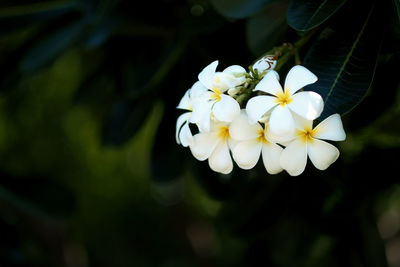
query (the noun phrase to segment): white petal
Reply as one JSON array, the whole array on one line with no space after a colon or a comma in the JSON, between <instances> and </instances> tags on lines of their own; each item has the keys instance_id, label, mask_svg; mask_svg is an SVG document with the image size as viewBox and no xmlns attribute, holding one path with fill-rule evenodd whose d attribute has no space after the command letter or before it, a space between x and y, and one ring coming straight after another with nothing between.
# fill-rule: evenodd
<instances>
[{"instance_id":1,"label":"white petal","mask_svg":"<svg viewBox=\"0 0 400 267\"><path fill-rule=\"evenodd\" d=\"M306 166L307 160L307 143L301 141L297 139L288 144L288 146L281 152L280 163L281 167L285 170L292 176L296 176L301 174L304 170Z\"/></svg>"},{"instance_id":2,"label":"white petal","mask_svg":"<svg viewBox=\"0 0 400 267\"><path fill-rule=\"evenodd\" d=\"M322 97L318 94L314 92L308 91L304 91L296 93L292 97L292 102L288 105L290 109L299 115L309 120L313 120L319 117L323 109L324 104Z\"/></svg>"},{"instance_id":3,"label":"white petal","mask_svg":"<svg viewBox=\"0 0 400 267\"><path fill-rule=\"evenodd\" d=\"M200 132L210 132L211 113L211 109L207 115L206 115L198 122L196 124L199 129Z\"/></svg>"},{"instance_id":4,"label":"white petal","mask_svg":"<svg viewBox=\"0 0 400 267\"><path fill-rule=\"evenodd\" d=\"M307 146L308 154L312 163L317 169L324 170L328 168L332 163L336 161L339 156L339 150L334 146L324 141L318 140L319 139L314 139L311 141L307 142Z\"/></svg>"},{"instance_id":5,"label":"white petal","mask_svg":"<svg viewBox=\"0 0 400 267\"><path fill-rule=\"evenodd\" d=\"M228 138L228 145L230 150L233 151L233 150L239 142L239 141L236 140L231 138Z\"/></svg>"},{"instance_id":6,"label":"white petal","mask_svg":"<svg viewBox=\"0 0 400 267\"><path fill-rule=\"evenodd\" d=\"M283 148L276 144L272 143L264 143L262 147L262 156L264 165L266 169L269 174L276 174L282 171L283 169L280 164L280 159Z\"/></svg>"},{"instance_id":7,"label":"white petal","mask_svg":"<svg viewBox=\"0 0 400 267\"><path fill-rule=\"evenodd\" d=\"M304 67L299 65L297 65L292 68L287 75L285 82L284 88L289 90L292 94L294 93L305 86L316 82L318 78L310 71Z\"/></svg>"},{"instance_id":8,"label":"white petal","mask_svg":"<svg viewBox=\"0 0 400 267\"><path fill-rule=\"evenodd\" d=\"M249 99L246 105L246 110L249 120L249 122L254 124L255 123L268 111L272 108L277 105L276 100L276 98L271 96L257 96Z\"/></svg>"},{"instance_id":9,"label":"white petal","mask_svg":"<svg viewBox=\"0 0 400 267\"><path fill-rule=\"evenodd\" d=\"M187 147L193 144L193 138L189 125L189 123L185 123L182 127L179 133L179 138L182 145L182 146Z\"/></svg>"},{"instance_id":10,"label":"white petal","mask_svg":"<svg viewBox=\"0 0 400 267\"><path fill-rule=\"evenodd\" d=\"M201 160L201 161L206 159L209 158L212 153L220 140L215 132L212 132L208 133L200 133L193 136L193 142L191 146L190 145L190 149L193 155L196 159Z\"/></svg>"},{"instance_id":11,"label":"white petal","mask_svg":"<svg viewBox=\"0 0 400 267\"><path fill-rule=\"evenodd\" d=\"M260 156L261 151L262 147L262 143L258 142L256 141L258 140L252 139L254 140L249 140L241 142L237 144L232 152L232 155L235 161L240 168L245 169L250 169L254 167L257 163Z\"/></svg>"},{"instance_id":12,"label":"white petal","mask_svg":"<svg viewBox=\"0 0 400 267\"><path fill-rule=\"evenodd\" d=\"M212 82L212 86L211 90L214 90L212 89L217 88L222 93L235 86L235 82L234 81L235 77L233 75L221 72L216 72L214 76L214 78Z\"/></svg>"},{"instance_id":13,"label":"white petal","mask_svg":"<svg viewBox=\"0 0 400 267\"><path fill-rule=\"evenodd\" d=\"M280 135L274 134L268 127L267 130L265 132L265 136L268 141L274 143L278 143L282 145L286 146L288 142L291 142L295 137L294 132L283 135L281 133Z\"/></svg>"},{"instance_id":14,"label":"white petal","mask_svg":"<svg viewBox=\"0 0 400 267\"><path fill-rule=\"evenodd\" d=\"M268 74L270 71L272 76L272 73L276 78L279 82L280 81L280 77L278 73L279 72L277 72L273 70L269 71L268 70Z\"/></svg>"},{"instance_id":15,"label":"white petal","mask_svg":"<svg viewBox=\"0 0 400 267\"><path fill-rule=\"evenodd\" d=\"M268 72L263 78L256 86L253 91L261 91L272 94L272 95L276 95L283 92L283 90L277 78L277 72L270 70L272 71L268 71Z\"/></svg>"},{"instance_id":16,"label":"white petal","mask_svg":"<svg viewBox=\"0 0 400 267\"><path fill-rule=\"evenodd\" d=\"M230 66L223 70L223 73L227 73L229 74L236 75L244 73L246 73L246 70L242 67L239 65L234 65Z\"/></svg>"},{"instance_id":17,"label":"white petal","mask_svg":"<svg viewBox=\"0 0 400 267\"><path fill-rule=\"evenodd\" d=\"M178 109L191 110L192 108L192 103L190 97L190 89L188 89L185 93L184 95L180 101L177 107Z\"/></svg>"},{"instance_id":18,"label":"white petal","mask_svg":"<svg viewBox=\"0 0 400 267\"><path fill-rule=\"evenodd\" d=\"M195 82L190 90L190 97L192 100L199 97L203 94L208 90L200 81Z\"/></svg>"},{"instance_id":19,"label":"white petal","mask_svg":"<svg viewBox=\"0 0 400 267\"><path fill-rule=\"evenodd\" d=\"M271 114L271 116L269 122L269 127L272 133L276 135L289 136L287 135L293 134L295 127L294 121L291 113L287 105L283 106L279 105L274 108L274 109Z\"/></svg>"},{"instance_id":20,"label":"white petal","mask_svg":"<svg viewBox=\"0 0 400 267\"><path fill-rule=\"evenodd\" d=\"M221 120L219 121L229 122L233 121L233 119L240 114L240 106L238 102L233 98L232 97L227 95L222 94L220 95L221 99L221 100L216 102L213 107L212 111L216 119Z\"/></svg>"},{"instance_id":21,"label":"white petal","mask_svg":"<svg viewBox=\"0 0 400 267\"><path fill-rule=\"evenodd\" d=\"M199 81L206 87L209 89L213 88L212 87L212 84L217 66L219 62L216 60L207 66L202 70L198 76Z\"/></svg>"},{"instance_id":22,"label":"white petal","mask_svg":"<svg viewBox=\"0 0 400 267\"><path fill-rule=\"evenodd\" d=\"M243 110L240 115L236 117L230 125L229 127L229 131L231 138L240 141L255 139L259 136L259 132L263 129L259 123L251 124L248 122L248 118L245 111L244 113Z\"/></svg>"},{"instance_id":23,"label":"white petal","mask_svg":"<svg viewBox=\"0 0 400 267\"><path fill-rule=\"evenodd\" d=\"M292 112L292 116L294 120L295 124L295 127L299 130L303 131L307 130L311 130L313 125L313 120L308 120L294 112Z\"/></svg>"},{"instance_id":24,"label":"white petal","mask_svg":"<svg viewBox=\"0 0 400 267\"><path fill-rule=\"evenodd\" d=\"M225 128L225 127L229 128L229 124L225 122L215 120L211 120L210 129L211 132L218 132L222 129L220 128Z\"/></svg>"},{"instance_id":25,"label":"white petal","mask_svg":"<svg viewBox=\"0 0 400 267\"><path fill-rule=\"evenodd\" d=\"M197 123L201 121L204 117L205 116L210 116L212 106L214 102L209 100L211 97L213 93L211 91L207 91L199 97L193 100L192 102L193 108L192 115L190 119L191 124L192 123Z\"/></svg>"},{"instance_id":26,"label":"white petal","mask_svg":"<svg viewBox=\"0 0 400 267\"><path fill-rule=\"evenodd\" d=\"M186 112L179 116L176 123L176 141L178 144L182 144L181 143L179 139L179 133L183 124L186 122L187 122L191 115L191 112Z\"/></svg>"},{"instance_id":27,"label":"white petal","mask_svg":"<svg viewBox=\"0 0 400 267\"><path fill-rule=\"evenodd\" d=\"M213 83L212 86L219 89L222 92L224 92L231 88L232 88L244 83L246 79L245 76L237 77L232 74L228 73L221 72L217 72L214 77Z\"/></svg>"},{"instance_id":28,"label":"white petal","mask_svg":"<svg viewBox=\"0 0 400 267\"><path fill-rule=\"evenodd\" d=\"M340 115L338 114L333 114L324 120L315 127L315 133L314 137L320 139L330 140L335 141L342 141L346 139L346 135L343 126Z\"/></svg>"},{"instance_id":29,"label":"white petal","mask_svg":"<svg viewBox=\"0 0 400 267\"><path fill-rule=\"evenodd\" d=\"M233 165L229 150L229 148L227 142L220 142L216 147L215 149L211 155L208 160L209 165L212 170L225 174L227 174L231 172L233 168Z\"/></svg>"}]
</instances>

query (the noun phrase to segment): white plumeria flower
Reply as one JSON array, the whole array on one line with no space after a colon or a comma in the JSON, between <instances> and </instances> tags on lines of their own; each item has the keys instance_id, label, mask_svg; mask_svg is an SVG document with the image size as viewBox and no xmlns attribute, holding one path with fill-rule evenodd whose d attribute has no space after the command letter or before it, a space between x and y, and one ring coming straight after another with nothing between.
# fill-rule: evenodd
<instances>
[{"instance_id":1,"label":"white plumeria flower","mask_svg":"<svg viewBox=\"0 0 400 267\"><path fill-rule=\"evenodd\" d=\"M271 141L268 137L268 128L267 123L265 130L259 123L253 124L249 124L246 112L243 110L241 114L232 122L229 128L230 136L237 142L232 151L233 158L240 168L245 169L252 169L257 163L261 153L264 166L269 174L275 174L280 172L283 170L279 161L283 148Z\"/></svg>"},{"instance_id":2,"label":"white plumeria flower","mask_svg":"<svg viewBox=\"0 0 400 267\"><path fill-rule=\"evenodd\" d=\"M245 74L246 73L245 69L238 65L234 65L227 68L222 72L215 72L219 61L214 61L202 70L198 77L199 80L204 87L208 89L205 93L194 102L194 105L192 117L192 121L201 125L201 130L208 131L209 129L209 120L213 115L218 121L231 122L240 112L240 107L237 101L229 95L223 93L244 83L246 79Z\"/></svg>"},{"instance_id":3,"label":"white plumeria flower","mask_svg":"<svg viewBox=\"0 0 400 267\"><path fill-rule=\"evenodd\" d=\"M320 170L326 170L332 163L336 161L339 156L339 150L333 145L321 140L342 141L346 138L341 119L339 114L333 114L320 123L314 128L312 128L312 121L303 119L297 116L296 117L296 121L297 127L294 140L288 144L281 154L280 161L282 168L286 170L290 175L295 176L300 175L305 169L307 161L307 154L315 167Z\"/></svg>"},{"instance_id":4,"label":"white plumeria flower","mask_svg":"<svg viewBox=\"0 0 400 267\"><path fill-rule=\"evenodd\" d=\"M280 136L289 136L294 133L295 125L292 113L293 112L308 120L313 120L320 116L323 109L323 100L319 94L309 91L305 91L297 92L302 88L317 81L317 77L311 72L303 66L297 65L292 68L287 75L283 90L279 82L279 75L273 70L269 71L257 85L253 91L262 91L271 95L256 96L248 100L246 110L249 117L250 123L254 123L260 120L266 112L271 111L269 122L269 127L274 134Z\"/></svg>"},{"instance_id":5,"label":"white plumeria flower","mask_svg":"<svg viewBox=\"0 0 400 267\"><path fill-rule=\"evenodd\" d=\"M189 122L191 122L192 113L193 109L193 99L203 94L207 89L203 86L202 86L200 82L196 82L192 87L192 88L187 90L177 106L178 109L188 110L189 111L182 114L178 117L176 125L176 141L178 144L182 144L182 146L186 147L192 144L193 140L192 134L189 126Z\"/></svg>"},{"instance_id":6,"label":"white plumeria flower","mask_svg":"<svg viewBox=\"0 0 400 267\"><path fill-rule=\"evenodd\" d=\"M230 153L230 148L234 148L234 143L230 137L229 132L229 127L228 123L212 121L210 127L210 132L201 132L197 134L193 137L193 143L190 147L192 153L195 158L201 161L208 159L209 166L213 170L220 173L227 174L231 172L233 168L233 164Z\"/></svg>"},{"instance_id":7,"label":"white plumeria flower","mask_svg":"<svg viewBox=\"0 0 400 267\"><path fill-rule=\"evenodd\" d=\"M252 70L257 70L259 74L260 74L265 71L272 70L274 69L277 63L277 60L275 56L273 55L267 55L265 56L254 63L252 68L254 69Z\"/></svg>"}]
</instances>

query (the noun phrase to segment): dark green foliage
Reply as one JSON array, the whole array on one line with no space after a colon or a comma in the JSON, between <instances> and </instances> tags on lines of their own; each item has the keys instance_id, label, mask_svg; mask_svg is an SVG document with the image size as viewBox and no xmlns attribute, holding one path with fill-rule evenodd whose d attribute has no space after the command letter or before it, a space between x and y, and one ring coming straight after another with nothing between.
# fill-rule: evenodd
<instances>
[{"instance_id":1,"label":"dark green foliage","mask_svg":"<svg viewBox=\"0 0 400 267\"><path fill-rule=\"evenodd\" d=\"M396 0L393 0L393 2L395 7L395 11L397 15L396 17L397 17L399 24L400 22L400 2Z\"/></svg>"},{"instance_id":2,"label":"dark green foliage","mask_svg":"<svg viewBox=\"0 0 400 267\"><path fill-rule=\"evenodd\" d=\"M109 116L105 122L105 127L103 131L103 141L105 145L121 145L129 140L141 127L147 116L150 112L152 108L152 102L144 98L139 100L129 102L129 100L123 100L115 103L112 107Z\"/></svg>"},{"instance_id":3,"label":"dark green foliage","mask_svg":"<svg viewBox=\"0 0 400 267\"><path fill-rule=\"evenodd\" d=\"M252 1L240 0L234 0L230 1L224 0L211 0L211 2L219 12L223 15L227 17L234 18L245 18L250 16L256 13L266 5L276 0L256 0Z\"/></svg>"},{"instance_id":4,"label":"dark green foliage","mask_svg":"<svg viewBox=\"0 0 400 267\"><path fill-rule=\"evenodd\" d=\"M66 25L59 25L55 32L46 32L43 38L38 40L34 43L31 46L23 57L20 64L20 68L22 72L32 72L38 68L48 64L54 60L60 53L66 49L71 45L78 39L82 29L85 25L85 21L77 21L75 22L69 23Z\"/></svg>"},{"instance_id":5,"label":"dark green foliage","mask_svg":"<svg viewBox=\"0 0 400 267\"><path fill-rule=\"evenodd\" d=\"M287 25L285 16L288 4L288 1L275 1L259 11L259 12L247 20L246 27L246 37L248 45L252 52L256 55L260 55L264 53L270 49L282 40L286 29L287 29Z\"/></svg>"},{"instance_id":6,"label":"dark green foliage","mask_svg":"<svg viewBox=\"0 0 400 267\"><path fill-rule=\"evenodd\" d=\"M353 19L351 25L343 21L339 21L325 28L315 42L307 54L304 60L304 65L319 77L319 81L315 84L309 86L307 90L318 92L324 99L325 105L321 120L334 113L345 114L357 105L364 97L372 82L374 75L377 62L378 54L383 37L378 15L373 11L378 12L380 11L373 5L367 8L361 9L357 6L352 7L337 14L338 17L348 17L355 13L357 8L358 16Z\"/></svg>"},{"instance_id":7,"label":"dark green foliage","mask_svg":"<svg viewBox=\"0 0 400 267\"><path fill-rule=\"evenodd\" d=\"M312 0L308 1L296 0L291 0L287 13L287 20L289 25L296 30L301 31L307 31L312 29L318 26L331 17L347 0Z\"/></svg>"}]
</instances>

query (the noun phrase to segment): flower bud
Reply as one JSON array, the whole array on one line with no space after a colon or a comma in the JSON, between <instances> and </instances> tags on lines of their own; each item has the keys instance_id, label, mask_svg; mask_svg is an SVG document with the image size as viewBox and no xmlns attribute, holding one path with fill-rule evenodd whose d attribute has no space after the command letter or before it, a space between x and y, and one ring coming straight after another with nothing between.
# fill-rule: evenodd
<instances>
[{"instance_id":1,"label":"flower bud","mask_svg":"<svg viewBox=\"0 0 400 267\"><path fill-rule=\"evenodd\" d=\"M231 88L228 90L228 94L233 97L237 95L243 87L233 87L235 88Z\"/></svg>"},{"instance_id":2,"label":"flower bud","mask_svg":"<svg viewBox=\"0 0 400 267\"><path fill-rule=\"evenodd\" d=\"M257 70L260 75L262 72L274 69L277 63L277 60L275 56L273 55L266 55L253 64L253 70Z\"/></svg>"}]
</instances>

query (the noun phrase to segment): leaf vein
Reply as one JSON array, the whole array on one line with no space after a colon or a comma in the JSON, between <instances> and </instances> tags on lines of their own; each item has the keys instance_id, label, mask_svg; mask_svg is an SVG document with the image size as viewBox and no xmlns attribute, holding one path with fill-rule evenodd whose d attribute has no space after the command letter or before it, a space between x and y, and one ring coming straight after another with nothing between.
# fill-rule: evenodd
<instances>
[{"instance_id":1,"label":"leaf vein","mask_svg":"<svg viewBox=\"0 0 400 267\"><path fill-rule=\"evenodd\" d=\"M327 2L329 0L324 0L324 1L317 9L311 17L307 22L304 28L307 28L310 24L313 19L322 8Z\"/></svg>"},{"instance_id":2,"label":"leaf vein","mask_svg":"<svg viewBox=\"0 0 400 267\"><path fill-rule=\"evenodd\" d=\"M357 37L352 46L350 51L347 55L345 60L342 65L332 85L329 90L327 95L325 98L324 102L326 103L331 95L337 83L341 77L342 72L345 71L345 68L349 61L355 49L361 38L368 23L375 5L373 5L370 10L368 15Z\"/></svg>"}]
</instances>

